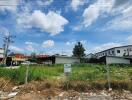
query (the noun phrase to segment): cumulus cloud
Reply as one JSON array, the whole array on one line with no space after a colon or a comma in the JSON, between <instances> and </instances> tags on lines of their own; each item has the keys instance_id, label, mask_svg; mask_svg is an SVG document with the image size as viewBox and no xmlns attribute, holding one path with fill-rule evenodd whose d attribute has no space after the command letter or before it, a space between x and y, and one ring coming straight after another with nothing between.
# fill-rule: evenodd
<instances>
[{"instance_id":1,"label":"cumulus cloud","mask_svg":"<svg viewBox=\"0 0 132 100\"><path fill-rule=\"evenodd\" d=\"M41 31L43 31L51 34L52 36L55 35L59 34L59 33L64 31L64 25L68 24L68 20L64 18L64 17L59 14L52 11L49 11L48 14L46 14L40 11L41 10L37 10L35 11L31 14L32 15L26 13L26 14L19 16L18 20L17 18L17 23L20 25L24 26L28 28L32 28L33 27L41 29Z\"/></svg>"},{"instance_id":2,"label":"cumulus cloud","mask_svg":"<svg viewBox=\"0 0 132 100\"><path fill-rule=\"evenodd\" d=\"M86 0L72 0L71 2L71 6L74 11L77 11L79 6L84 5L84 2L85 4Z\"/></svg>"},{"instance_id":3,"label":"cumulus cloud","mask_svg":"<svg viewBox=\"0 0 132 100\"><path fill-rule=\"evenodd\" d=\"M72 46L76 44L78 42L76 41L67 41L66 44L68 46ZM87 40L82 40L80 41L83 45L87 43Z\"/></svg>"},{"instance_id":4,"label":"cumulus cloud","mask_svg":"<svg viewBox=\"0 0 132 100\"><path fill-rule=\"evenodd\" d=\"M83 15L82 13L83 21L78 25L74 25L76 26L72 27L73 31L79 31L84 27L86 28L90 26L94 23L96 23L97 20L102 17L113 16L113 18L107 22L106 21L106 25L103 28L99 29L104 31L107 30L120 30L118 29L123 30L131 30L132 28L132 22L131 24L132 18L132 1L130 0L96 0L95 2L91 4L85 9L84 10Z\"/></svg>"},{"instance_id":5,"label":"cumulus cloud","mask_svg":"<svg viewBox=\"0 0 132 100\"><path fill-rule=\"evenodd\" d=\"M128 44L132 44L132 35L128 36L128 38L126 40L126 41Z\"/></svg>"},{"instance_id":6,"label":"cumulus cloud","mask_svg":"<svg viewBox=\"0 0 132 100\"><path fill-rule=\"evenodd\" d=\"M87 27L89 26L96 21L101 14L107 12L105 13L109 13L111 10L114 4L114 0L96 0L98 1L92 4L84 10L83 15L82 15L84 19L83 22L84 26Z\"/></svg>"},{"instance_id":7,"label":"cumulus cloud","mask_svg":"<svg viewBox=\"0 0 132 100\"><path fill-rule=\"evenodd\" d=\"M37 44L37 43L32 42L28 41L26 43L25 41L26 47L25 49L31 52L38 51L33 47L38 45Z\"/></svg>"},{"instance_id":8,"label":"cumulus cloud","mask_svg":"<svg viewBox=\"0 0 132 100\"><path fill-rule=\"evenodd\" d=\"M11 50L15 52L23 52L24 50L18 47L14 46L11 45L9 48Z\"/></svg>"},{"instance_id":9,"label":"cumulus cloud","mask_svg":"<svg viewBox=\"0 0 132 100\"><path fill-rule=\"evenodd\" d=\"M120 16L118 16L113 19L106 24L106 26L102 29L105 30L132 30L132 6L128 6L127 8L122 9L121 13L120 11Z\"/></svg>"},{"instance_id":10,"label":"cumulus cloud","mask_svg":"<svg viewBox=\"0 0 132 100\"><path fill-rule=\"evenodd\" d=\"M75 45L76 43L76 41L68 41L67 40L66 45L70 46L71 45Z\"/></svg>"},{"instance_id":11,"label":"cumulus cloud","mask_svg":"<svg viewBox=\"0 0 132 100\"><path fill-rule=\"evenodd\" d=\"M35 50L33 46L34 45L27 45L26 47L26 51L27 50L31 52L34 52Z\"/></svg>"},{"instance_id":12,"label":"cumulus cloud","mask_svg":"<svg viewBox=\"0 0 132 100\"><path fill-rule=\"evenodd\" d=\"M54 42L53 40L46 40L48 41L44 41L42 44L42 47L45 48L53 47L55 43Z\"/></svg>"},{"instance_id":13,"label":"cumulus cloud","mask_svg":"<svg viewBox=\"0 0 132 100\"><path fill-rule=\"evenodd\" d=\"M8 11L15 12L17 8L18 3L19 5L19 0L0 0L0 6L1 4L0 9L0 11L6 11L7 10Z\"/></svg>"}]
</instances>

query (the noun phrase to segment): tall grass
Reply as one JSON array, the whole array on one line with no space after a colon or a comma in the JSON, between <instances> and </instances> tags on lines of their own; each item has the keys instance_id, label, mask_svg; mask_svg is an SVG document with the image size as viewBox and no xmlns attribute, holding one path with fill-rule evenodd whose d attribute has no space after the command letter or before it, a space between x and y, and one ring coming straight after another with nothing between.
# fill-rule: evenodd
<instances>
[{"instance_id":1,"label":"tall grass","mask_svg":"<svg viewBox=\"0 0 132 100\"><path fill-rule=\"evenodd\" d=\"M45 79L50 78L57 76L60 76L61 73L62 75L63 71L63 67L60 65L55 67L51 66L31 66L33 65L29 66L29 68L28 81L37 80ZM20 84L24 83L26 68L25 66L21 66L20 68L16 69L10 69L0 68L0 77L10 78L12 81L19 83L22 83Z\"/></svg>"},{"instance_id":2,"label":"tall grass","mask_svg":"<svg viewBox=\"0 0 132 100\"><path fill-rule=\"evenodd\" d=\"M107 72L106 67L105 65L101 65L85 64L76 64L72 65L72 71L69 77L69 80L71 84L78 82L78 83L80 82L79 86L81 87L80 84L83 84L85 87L85 81L87 85L88 84L89 84L93 87L98 88L107 88ZM45 66L47 65L40 66L32 65L30 66L29 67L29 72L28 81L37 80L49 79L52 80L57 78L58 77L62 77L64 72L63 69L63 65L55 65ZM130 66L122 67L118 66L114 65L116 66L110 66L110 78L112 87L123 88L129 88L131 91L132 89L132 67ZM0 77L3 77L11 79L14 83L22 84L24 83L26 68L26 66L21 66L20 68L16 69L10 69L0 68Z\"/></svg>"}]
</instances>

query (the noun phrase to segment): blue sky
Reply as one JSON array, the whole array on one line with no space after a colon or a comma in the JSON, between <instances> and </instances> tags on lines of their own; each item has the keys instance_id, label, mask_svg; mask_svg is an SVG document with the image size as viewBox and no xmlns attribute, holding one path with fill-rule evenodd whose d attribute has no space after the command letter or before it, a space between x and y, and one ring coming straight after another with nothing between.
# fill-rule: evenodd
<instances>
[{"instance_id":1,"label":"blue sky","mask_svg":"<svg viewBox=\"0 0 132 100\"><path fill-rule=\"evenodd\" d=\"M116 46L132 44L132 1L130 0L0 0L0 44L1 48L3 43L2 41L2 37L10 32L11 34L16 36L14 43L10 45L10 49L15 52L23 53L28 54L35 52L39 54L41 53L52 54L61 53L70 55L72 54L72 50L76 42L81 41L85 48L87 53L96 52Z\"/></svg>"}]
</instances>

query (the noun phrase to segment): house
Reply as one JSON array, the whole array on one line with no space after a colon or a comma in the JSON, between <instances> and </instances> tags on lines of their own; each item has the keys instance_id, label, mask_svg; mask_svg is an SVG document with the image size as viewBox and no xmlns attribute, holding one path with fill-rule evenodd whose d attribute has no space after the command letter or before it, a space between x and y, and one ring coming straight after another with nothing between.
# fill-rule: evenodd
<instances>
[{"instance_id":1,"label":"house","mask_svg":"<svg viewBox=\"0 0 132 100\"><path fill-rule=\"evenodd\" d=\"M118 64L130 64L132 60L132 45L125 45L127 46L114 47L100 52L96 53L95 54L97 58L98 59L102 59L99 61L102 61L108 64L113 64L111 63Z\"/></svg>"},{"instance_id":2,"label":"house","mask_svg":"<svg viewBox=\"0 0 132 100\"><path fill-rule=\"evenodd\" d=\"M7 61L7 66L14 65L18 65L27 60L29 59L23 54L19 53L12 53L8 56Z\"/></svg>"},{"instance_id":3,"label":"house","mask_svg":"<svg viewBox=\"0 0 132 100\"><path fill-rule=\"evenodd\" d=\"M108 56L121 57L127 57L132 56L132 45L127 45L125 46L115 47L99 52L94 54L98 57L96 58L99 58L104 56Z\"/></svg>"},{"instance_id":4,"label":"house","mask_svg":"<svg viewBox=\"0 0 132 100\"><path fill-rule=\"evenodd\" d=\"M42 56L44 57L40 56L42 57L37 57L37 60L43 62L43 64L64 64L68 63L71 64L76 63L80 63L80 59L79 59L75 57L64 56L58 55L53 55L51 56Z\"/></svg>"}]
</instances>

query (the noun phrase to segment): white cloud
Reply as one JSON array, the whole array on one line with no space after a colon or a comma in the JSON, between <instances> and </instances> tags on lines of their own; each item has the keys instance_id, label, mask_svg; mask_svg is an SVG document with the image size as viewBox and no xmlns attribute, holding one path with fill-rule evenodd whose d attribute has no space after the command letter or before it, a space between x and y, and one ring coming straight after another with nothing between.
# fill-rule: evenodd
<instances>
[{"instance_id":1,"label":"white cloud","mask_svg":"<svg viewBox=\"0 0 132 100\"><path fill-rule=\"evenodd\" d=\"M104 12L109 13L111 11L114 4L114 0L97 0L96 2L92 4L87 8L84 10L83 15L84 21L83 19L83 24L86 28L87 27L94 23L102 13L106 13Z\"/></svg>"},{"instance_id":2,"label":"white cloud","mask_svg":"<svg viewBox=\"0 0 132 100\"><path fill-rule=\"evenodd\" d=\"M127 8L122 9L121 13L120 11L120 16L118 16L107 23L105 27L104 26L103 30L132 30L132 6L128 6Z\"/></svg>"},{"instance_id":3,"label":"white cloud","mask_svg":"<svg viewBox=\"0 0 132 100\"><path fill-rule=\"evenodd\" d=\"M74 11L77 11L79 6L84 5L84 2L85 4L86 0L72 0L71 2L71 6Z\"/></svg>"},{"instance_id":4,"label":"white cloud","mask_svg":"<svg viewBox=\"0 0 132 100\"><path fill-rule=\"evenodd\" d=\"M13 12L15 12L17 8L18 3L19 5L19 0L0 0L0 11L5 11L5 10Z\"/></svg>"},{"instance_id":5,"label":"white cloud","mask_svg":"<svg viewBox=\"0 0 132 100\"><path fill-rule=\"evenodd\" d=\"M53 47L55 43L54 42L53 40L46 40L48 41L44 41L42 45L43 48L46 48Z\"/></svg>"},{"instance_id":6,"label":"white cloud","mask_svg":"<svg viewBox=\"0 0 132 100\"><path fill-rule=\"evenodd\" d=\"M41 31L43 31L49 33L53 36L54 35L56 35L63 31L64 31L64 25L68 24L68 20L64 18L64 17L59 14L52 11L49 11L48 14L46 14L40 11L41 10L38 10L34 11L31 15L26 13L18 17L20 18L17 19L17 23L20 25L24 26L28 28L32 28L33 27L41 29Z\"/></svg>"},{"instance_id":7,"label":"white cloud","mask_svg":"<svg viewBox=\"0 0 132 100\"><path fill-rule=\"evenodd\" d=\"M84 27L82 23L78 22L78 24L74 25L73 24L70 28L74 31L81 31L83 28Z\"/></svg>"},{"instance_id":8,"label":"white cloud","mask_svg":"<svg viewBox=\"0 0 132 100\"><path fill-rule=\"evenodd\" d=\"M0 26L0 35L5 36L3 35L8 36L9 34L9 30L7 28Z\"/></svg>"},{"instance_id":9,"label":"white cloud","mask_svg":"<svg viewBox=\"0 0 132 100\"><path fill-rule=\"evenodd\" d=\"M76 41L67 41L66 44L67 45L69 46L77 44L76 43Z\"/></svg>"},{"instance_id":10,"label":"white cloud","mask_svg":"<svg viewBox=\"0 0 132 100\"><path fill-rule=\"evenodd\" d=\"M85 27L88 27L89 26L98 18L99 14L99 9L94 5L92 5L86 9L85 10L83 14L84 19L83 23Z\"/></svg>"},{"instance_id":11,"label":"white cloud","mask_svg":"<svg viewBox=\"0 0 132 100\"><path fill-rule=\"evenodd\" d=\"M34 43L32 42L27 41L28 42L24 42L26 43L24 44L31 45Z\"/></svg>"},{"instance_id":12,"label":"white cloud","mask_svg":"<svg viewBox=\"0 0 132 100\"><path fill-rule=\"evenodd\" d=\"M80 41L83 45L87 43L87 40L82 40Z\"/></svg>"},{"instance_id":13,"label":"white cloud","mask_svg":"<svg viewBox=\"0 0 132 100\"><path fill-rule=\"evenodd\" d=\"M27 45L31 45L38 46L38 44L34 42L26 41L25 44Z\"/></svg>"},{"instance_id":14,"label":"white cloud","mask_svg":"<svg viewBox=\"0 0 132 100\"><path fill-rule=\"evenodd\" d=\"M68 46L73 46L78 42L76 41L67 41L66 44ZM80 41L84 46L87 42L87 40L82 40Z\"/></svg>"},{"instance_id":15,"label":"white cloud","mask_svg":"<svg viewBox=\"0 0 132 100\"><path fill-rule=\"evenodd\" d=\"M52 1L54 0L37 0L37 4L40 5L48 6L49 5L54 2Z\"/></svg>"},{"instance_id":16,"label":"white cloud","mask_svg":"<svg viewBox=\"0 0 132 100\"><path fill-rule=\"evenodd\" d=\"M36 51L34 47L32 46L34 45L27 45L26 48L26 50L31 51L29 52L33 52Z\"/></svg>"},{"instance_id":17,"label":"white cloud","mask_svg":"<svg viewBox=\"0 0 132 100\"><path fill-rule=\"evenodd\" d=\"M132 35L128 36L128 38L126 40L126 41L128 44L132 44Z\"/></svg>"},{"instance_id":18,"label":"white cloud","mask_svg":"<svg viewBox=\"0 0 132 100\"><path fill-rule=\"evenodd\" d=\"M38 44L33 42L27 41L26 43L25 41L26 47L25 49L31 52L36 52L37 51L34 47L34 46L38 46Z\"/></svg>"},{"instance_id":19,"label":"white cloud","mask_svg":"<svg viewBox=\"0 0 132 100\"><path fill-rule=\"evenodd\" d=\"M14 51L17 52L23 52L24 50L18 47L14 46L10 46L9 49Z\"/></svg>"},{"instance_id":20,"label":"white cloud","mask_svg":"<svg viewBox=\"0 0 132 100\"><path fill-rule=\"evenodd\" d=\"M115 47L117 47L123 45L119 43L115 43L111 42L112 43L108 43L97 46L91 49L90 51L94 53L98 52L109 49Z\"/></svg>"}]
</instances>

